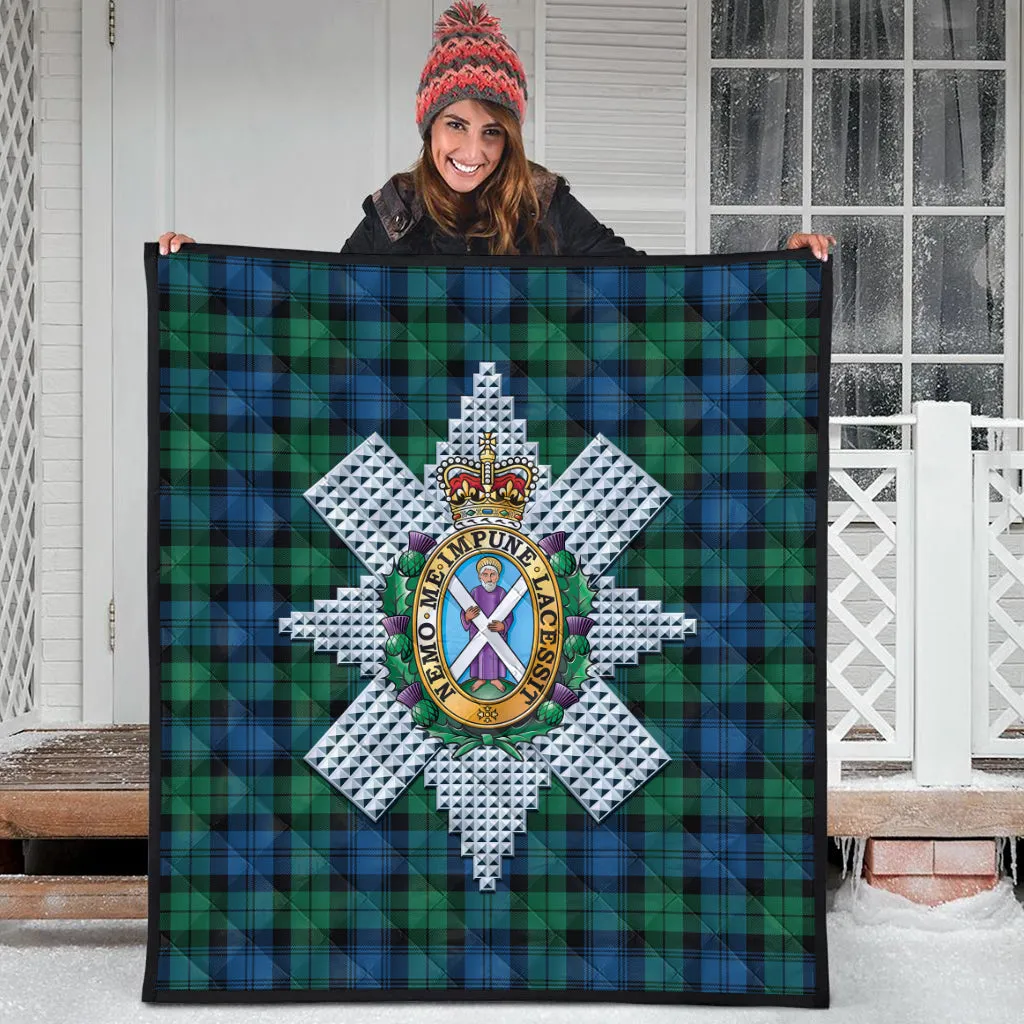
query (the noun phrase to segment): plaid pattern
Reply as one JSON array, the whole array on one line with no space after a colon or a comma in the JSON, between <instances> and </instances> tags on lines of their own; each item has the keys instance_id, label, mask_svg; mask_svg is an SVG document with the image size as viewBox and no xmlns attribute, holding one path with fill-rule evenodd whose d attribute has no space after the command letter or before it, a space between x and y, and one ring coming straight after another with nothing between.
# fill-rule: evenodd
<instances>
[{"instance_id":1,"label":"plaid pattern","mask_svg":"<svg viewBox=\"0 0 1024 1024\"><path fill-rule=\"evenodd\" d=\"M164 258L148 245L151 373L151 618L153 742L150 941L144 995L148 1000L312 998L552 998L827 1006L824 912L825 821L823 584L825 427L818 408L827 378L832 271L804 251L718 257L640 257L609 264L535 258L403 261L205 245ZM603 434L671 492L673 497L612 566L617 584L698 619L697 635L619 672L612 686L673 760L600 825L553 778L493 893L480 891L420 776L377 823L354 808L303 762L303 755L367 682L358 672L278 633L277 619L358 582L364 570L303 499L303 491L374 431L420 476L482 360L495 362L516 410L556 477L596 434Z\"/></svg>"}]
</instances>

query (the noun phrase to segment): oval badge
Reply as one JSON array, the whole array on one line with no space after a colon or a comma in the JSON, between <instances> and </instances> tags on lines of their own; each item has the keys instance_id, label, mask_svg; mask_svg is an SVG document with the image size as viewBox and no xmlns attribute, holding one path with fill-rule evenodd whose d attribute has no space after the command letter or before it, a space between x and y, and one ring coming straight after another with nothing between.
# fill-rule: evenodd
<instances>
[{"instance_id":1,"label":"oval badge","mask_svg":"<svg viewBox=\"0 0 1024 1024\"><path fill-rule=\"evenodd\" d=\"M420 575L413 602L413 649L419 676L435 702L452 720L477 729L503 729L528 717L552 689L562 653L564 620L557 578L543 550L517 530L497 525L476 529L463 529L439 542L431 552Z\"/></svg>"}]
</instances>

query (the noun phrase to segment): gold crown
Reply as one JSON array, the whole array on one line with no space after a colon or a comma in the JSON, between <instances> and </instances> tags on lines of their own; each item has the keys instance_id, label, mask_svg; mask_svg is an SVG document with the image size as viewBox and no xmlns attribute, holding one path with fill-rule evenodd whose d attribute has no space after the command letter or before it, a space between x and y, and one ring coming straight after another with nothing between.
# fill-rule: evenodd
<instances>
[{"instance_id":1,"label":"gold crown","mask_svg":"<svg viewBox=\"0 0 1024 1024\"><path fill-rule=\"evenodd\" d=\"M516 527L521 524L526 503L529 499L537 472L536 464L527 459L500 463L496 463L496 444L493 432L483 432L480 438L481 453L479 463L452 458L447 459L437 469L438 484L451 508L453 522L458 527L485 522L499 522Z\"/></svg>"}]
</instances>

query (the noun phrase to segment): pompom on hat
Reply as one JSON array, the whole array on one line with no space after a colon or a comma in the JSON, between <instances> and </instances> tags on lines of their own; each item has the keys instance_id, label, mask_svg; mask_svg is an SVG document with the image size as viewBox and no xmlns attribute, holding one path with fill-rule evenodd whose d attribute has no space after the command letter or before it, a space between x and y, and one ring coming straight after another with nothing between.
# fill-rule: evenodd
<instances>
[{"instance_id":1,"label":"pompom on hat","mask_svg":"<svg viewBox=\"0 0 1024 1024\"><path fill-rule=\"evenodd\" d=\"M447 106L462 99L484 100L502 105L512 111L522 124L526 115L527 85L524 67L516 52L501 31L499 20L488 12L486 5L458 0L441 15L434 28L433 44L424 67L416 97L416 121L421 137L425 136L434 117Z\"/></svg>"}]
</instances>

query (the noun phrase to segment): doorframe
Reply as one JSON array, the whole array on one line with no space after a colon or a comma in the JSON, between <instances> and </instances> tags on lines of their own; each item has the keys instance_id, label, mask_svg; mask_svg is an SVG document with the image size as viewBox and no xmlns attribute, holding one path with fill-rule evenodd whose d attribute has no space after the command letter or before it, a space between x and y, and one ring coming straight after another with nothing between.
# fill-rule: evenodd
<instances>
[{"instance_id":1,"label":"doorframe","mask_svg":"<svg viewBox=\"0 0 1024 1024\"><path fill-rule=\"evenodd\" d=\"M82 0L82 473L82 722L109 724L118 720L114 654L110 645L108 610L115 597L114 416L114 169L114 47L109 40L109 8L105 0ZM390 48L382 66L390 77L393 67L419 67L430 44L430 26L421 0L384 0L381 17L386 28L423 21L423 40ZM383 164L389 174L394 168L396 154L407 151L411 104L407 90L390 94ZM173 10L173 0L154 0L156 23L166 24ZM156 194L168 198L168 182L155 182ZM148 678L139 682L148 690Z\"/></svg>"},{"instance_id":2,"label":"doorframe","mask_svg":"<svg viewBox=\"0 0 1024 1024\"><path fill-rule=\"evenodd\" d=\"M112 367L113 229L112 162L113 140L113 47L109 41L109 5L101 0L82 0L82 526L82 722L108 724L114 721L113 655L109 645L108 608L113 598L113 386Z\"/></svg>"}]
</instances>

